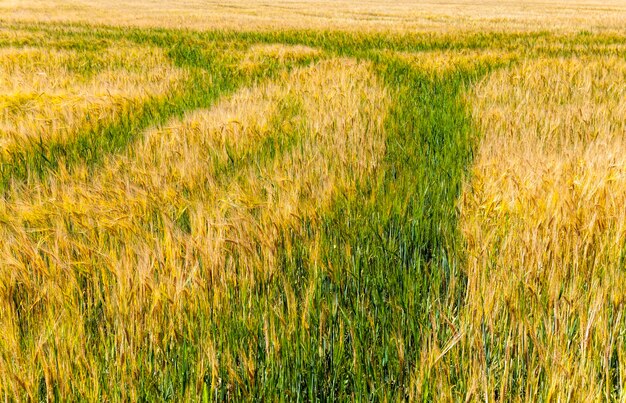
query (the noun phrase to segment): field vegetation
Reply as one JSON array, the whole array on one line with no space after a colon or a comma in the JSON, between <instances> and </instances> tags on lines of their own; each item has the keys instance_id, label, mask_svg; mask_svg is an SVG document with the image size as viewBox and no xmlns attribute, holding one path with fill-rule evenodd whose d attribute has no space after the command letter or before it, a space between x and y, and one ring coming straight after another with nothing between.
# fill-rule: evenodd
<instances>
[{"instance_id":1,"label":"field vegetation","mask_svg":"<svg viewBox=\"0 0 626 403\"><path fill-rule=\"evenodd\" d=\"M619 2L566 4L459 2L418 6L409 2L196 2L22 1L0 0L0 396L3 400L176 401L266 400L271 401L417 400L422 401L623 401L626 397L626 276L626 33L626 8Z\"/></svg>"}]
</instances>

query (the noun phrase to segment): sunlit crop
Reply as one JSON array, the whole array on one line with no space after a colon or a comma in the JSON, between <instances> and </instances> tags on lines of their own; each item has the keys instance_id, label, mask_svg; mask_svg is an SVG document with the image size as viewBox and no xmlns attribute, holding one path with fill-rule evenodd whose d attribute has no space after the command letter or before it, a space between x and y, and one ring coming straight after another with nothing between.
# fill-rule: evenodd
<instances>
[{"instance_id":1,"label":"sunlit crop","mask_svg":"<svg viewBox=\"0 0 626 403\"><path fill-rule=\"evenodd\" d=\"M626 8L619 2L499 2L321 1L134 1L0 0L0 399L8 401L598 401L623 401L625 384L626 146Z\"/></svg>"}]
</instances>

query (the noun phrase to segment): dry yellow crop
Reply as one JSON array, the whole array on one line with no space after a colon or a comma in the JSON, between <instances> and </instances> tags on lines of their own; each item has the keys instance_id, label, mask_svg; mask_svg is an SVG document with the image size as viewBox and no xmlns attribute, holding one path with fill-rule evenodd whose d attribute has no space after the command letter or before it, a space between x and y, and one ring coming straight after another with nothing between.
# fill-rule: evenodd
<instances>
[{"instance_id":1,"label":"dry yellow crop","mask_svg":"<svg viewBox=\"0 0 626 403\"><path fill-rule=\"evenodd\" d=\"M96 52L82 53L77 51L40 48L0 48L0 153L11 152L17 144L21 148L26 144L53 141L67 141L81 130L109 123L120 114L126 113L149 98L166 96L186 75L183 71L174 67L160 49L121 43Z\"/></svg>"},{"instance_id":2,"label":"dry yellow crop","mask_svg":"<svg viewBox=\"0 0 626 403\"><path fill-rule=\"evenodd\" d=\"M546 384L556 399L594 400L611 395L611 356L619 357L616 377L626 376L622 358L626 352L620 332L624 325L622 310L626 301L624 264L626 256L626 118L626 61L618 57L527 60L514 69L498 72L479 84L473 93L473 111L483 135L476 162L462 200L462 228L466 237L468 254L467 327L474 337L468 341L479 351L486 349L481 332L487 331L494 345L506 346L499 374L487 375L485 358L476 353L471 365L477 379L484 378L485 394L504 393L511 389L512 370L518 357L524 357L530 367L524 389L531 395Z\"/></svg>"},{"instance_id":3,"label":"dry yellow crop","mask_svg":"<svg viewBox=\"0 0 626 403\"><path fill-rule=\"evenodd\" d=\"M111 384L132 385L141 362L142 344L148 340L160 346L183 329L189 311L198 310L207 314L228 308L220 296L232 286L251 291L257 282L276 275L274 257L282 233L307 218L315 220L333 198L354 189L355 183L374 171L386 147L381 125L386 113L386 95L367 64L338 58L297 70L275 82L240 91L210 110L196 111L164 127L152 129L126 155L110 158L95 176L84 167L14 189L0 204L0 298L3 307L0 317L0 385L3 392L19 393L21 387L33 391L38 381L34 368L44 367L45 379L67 394L76 374L96 374L98 360L83 349L90 336L82 325L81 302L89 292L89 300L101 304L108 323L114 323L115 344L123 353L115 357L121 379L110 379ZM30 323L38 323L32 345L17 347L24 324L20 317L21 309L27 309ZM208 338L201 344L199 362L208 369L216 365L209 353L214 341ZM83 396L98 396L100 392L87 382L80 385ZM16 307L10 303L17 292L29 305ZM234 260L245 270L235 271ZM137 398L130 387L128 399Z\"/></svg>"},{"instance_id":4,"label":"dry yellow crop","mask_svg":"<svg viewBox=\"0 0 626 403\"><path fill-rule=\"evenodd\" d=\"M247 1L237 0L226 3L195 0L177 0L165 2L144 1L126 1L20 0L5 0L0 3L0 14L4 19L17 21L72 22L78 21L111 25L206 29L266 30L287 29L336 29L366 31L393 31L397 32L420 31L453 32L506 30L511 31L528 31L553 30L570 32L582 30L620 31L626 24L626 6L619 0L602 1L592 0L561 0L549 3L537 0L515 1L511 0L494 2L467 0L420 2L383 0L377 1L369 0L347 1L311 0L300 2L284 0L267 3L260 0Z\"/></svg>"},{"instance_id":5,"label":"dry yellow crop","mask_svg":"<svg viewBox=\"0 0 626 403\"><path fill-rule=\"evenodd\" d=\"M409 64L421 72L425 73L433 78L443 78L452 73L459 71L471 71L482 66L489 66L495 64L506 64L520 57L517 53L498 50L478 50L463 49L459 50L443 50L419 52L386 52L385 57L395 57Z\"/></svg>"}]
</instances>

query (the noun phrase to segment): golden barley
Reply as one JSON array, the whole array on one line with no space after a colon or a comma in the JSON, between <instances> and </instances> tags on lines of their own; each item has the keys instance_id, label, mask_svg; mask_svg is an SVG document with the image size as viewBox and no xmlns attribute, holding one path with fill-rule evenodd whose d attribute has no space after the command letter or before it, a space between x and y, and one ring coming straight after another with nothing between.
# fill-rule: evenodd
<instances>
[{"instance_id":1,"label":"golden barley","mask_svg":"<svg viewBox=\"0 0 626 403\"><path fill-rule=\"evenodd\" d=\"M123 42L98 52L84 54L73 51L36 48L4 48L0 50L0 152L6 153L31 142L67 141L81 130L111 122L117 115L128 112L151 97L165 96L186 74L172 65L160 49L134 46Z\"/></svg>"},{"instance_id":2,"label":"golden barley","mask_svg":"<svg viewBox=\"0 0 626 403\"><path fill-rule=\"evenodd\" d=\"M69 0L5 0L0 3L0 13L5 20L32 22L97 22L110 25L206 29L264 30L289 29L335 29L363 31L387 31L402 32L419 31L442 32L493 31L532 31L549 30L565 32L584 30L620 32L626 22L626 8L620 0L603 1L591 0L559 1L548 3L536 0L487 2L470 0L434 1L418 4L410 0L393 1L389 0L374 1L370 0L347 1L311 0L300 2L285 0L268 3L258 0L248 1L236 0L226 3L195 0L156 1L138 1L90 0L78 2Z\"/></svg>"},{"instance_id":3,"label":"golden barley","mask_svg":"<svg viewBox=\"0 0 626 403\"><path fill-rule=\"evenodd\" d=\"M92 176L85 167L18 188L0 203L1 218L0 265L2 312L0 318L3 337L0 346L0 383L5 391L32 390L37 383L35 367L44 367L46 379L67 392L74 374L95 374L95 358L83 349L89 337L83 323L90 321L80 313L84 292L90 293L89 301L102 301L102 315L121 354L117 357L118 379L109 380L131 386L140 361L141 345L147 339L157 347L187 327L185 313L194 308L209 312L227 309L221 297L228 285L248 289L268 276L277 276L275 258L280 234L307 219L315 219L335 196L353 190L356 183L374 170L384 152L382 125L386 110L385 92L371 73L369 65L340 58L297 70L279 81L239 92L209 111L197 111L166 127L153 129L126 155L109 159L100 173ZM215 370L217 364L212 340L199 340L202 365ZM286 142L276 158L263 159L266 141ZM28 309L29 323L37 323L37 328L25 329L19 310ZM29 345L15 349L25 330L33 336ZM16 292L30 305L23 307L12 306L11 301ZM256 149L261 153L254 163L246 163L246 155ZM254 361L244 357L248 371L254 372ZM297 325L298 315L289 315L291 328ZM84 385L86 396L97 396L97 392ZM81 288L84 283L100 286Z\"/></svg>"},{"instance_id":4,"label":"golden barley","mask_svg":"<svg viewBox=\"0 0 626 403\"><path fill-rule=\"evenodd\" d=\"M519 57L517 53L498 50L476 50L463 49L459 50L443 50L409 53L411 52L386 52L384 56L392 58L396 57L403 61L408 63L415 68L433 78L443 78L456 71L471 71L482 66L489 66L498 63L506 64L511 62Z\"/></svg>"},{"instance_id":5,"label":"golden barley","mask_svg":"<svg viewBox=\"0 0 626 403\"><path fill-rule=\"evenodd\" d=\"M476 337L484 327L511 350L510 357L524 355L536 369L529 374L526 387L529 392L538 391L540 372L544 374L554 396L559 398L594 399L599 397L612 379L595 374L608 374L603 352L624 354L617 332L624 326L621 310L625 301L624 246L626 239L626 143L622 135L626 132L626 61L616 57L545 59L524 62L515 69L498 72L478 86L474 93L474 112L484 135L471 179L462 199L462 227L467 239L468 259L467 326ZM489 395L510 383L508 375L497 381L493 377L487 381ZM485 364L476 355L475 369L484 372ZM619 372L626 370L620 363Z\"/></svg>"}]
</instances>

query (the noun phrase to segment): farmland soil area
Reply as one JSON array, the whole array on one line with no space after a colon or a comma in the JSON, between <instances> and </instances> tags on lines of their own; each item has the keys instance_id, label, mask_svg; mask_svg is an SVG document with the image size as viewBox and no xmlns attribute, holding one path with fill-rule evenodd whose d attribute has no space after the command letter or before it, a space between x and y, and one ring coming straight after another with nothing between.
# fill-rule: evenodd
<instances>
[{"instance_id":1,"label":"farmland soil area","mask_svg":"<svg viewBox=\"0 0 626 403\"><path fill-rule=\"evenodd\" d=\"M626 4L618 0L530 1L414 0L300 1L100 0L0 0L0 399L7 401L527 401L625 401L626 391Z\"/></svg>"}]
</instances>

